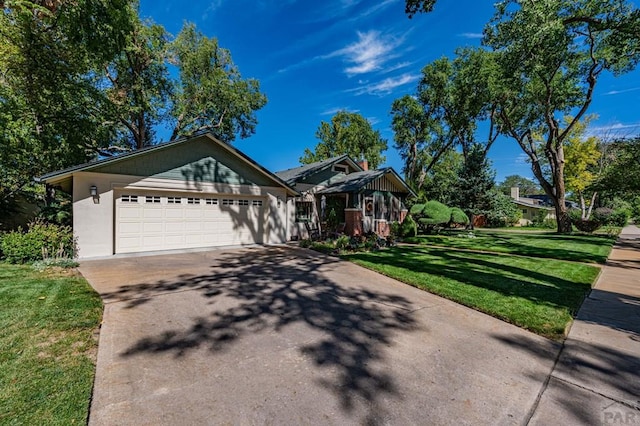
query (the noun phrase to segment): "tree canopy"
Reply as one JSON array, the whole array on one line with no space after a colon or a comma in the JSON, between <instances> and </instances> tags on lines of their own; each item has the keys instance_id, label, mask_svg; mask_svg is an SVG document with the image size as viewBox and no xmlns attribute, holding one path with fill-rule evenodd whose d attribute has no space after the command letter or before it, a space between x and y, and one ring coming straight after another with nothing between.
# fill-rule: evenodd
<instances>
[{"instance_id":1,"label":"tree canopy","mask_svg":"<svg viewBox=\"0 0 640 426\"><path fill-rule=\"evenodd\" d=\"M571 225L565 203L565 163L564 142L589 109L597 82L603 73L608 72L618 75L634 69L640 58L640 12L630 1L608 0L550 0L542 2L529 2L521 0L504 0L496 3L496 13L485 28L483 43L490 54L487 59L491 64L493 83L490 99L500 132L516 141L529 158L532 170L545 192L554 201L559 233L571 232ZM431 10L433 2L406 0L408 14ZM563 116L573 114L572 121L562 123ZM545 164L549 166L549 174L545 174L543 168ZM535 134L544 135L536 141Z\"/></svg>"},{"instance_id":2,"label":"tree canopy","mask_svg":"<svg viewBox=\"0 0 640 426\"><path fill-rule=\"evenodd\" d=\"M387 158L381 153L387 149L387 140L382 138L379 131L373 129L368 120L359 114L346 111L338 111L329 122L322 121L316 132L316 137L320 141L312 152L308 147L299 161L303 164L308 164L341 155L346 154L357 160L367 160L369 167L376 170Z\"/></svg>"},{"instance_id":3,"label":"tree canopy","mask_svg":"<svg viewBox=\"0 0 640 426\"><path fill-rule=\"evenodd\" d=\"M216 38L204 37L193 24L187 24L174 39L161 26L139 18L137 1L131 0L80 0L74 1L6 0L0 12L0 121L3 131L0 135L0 202L29 184L32 177L86 161L97 156L112 155L123 150L138 149L158 142L155 131L159 125L173 125L172 139L201 131L209 131L228 144L238 137L245 138L254 133L257 122L255 112L266 104L266 96L260 92L258 80L243 78L233 62L229 51L220 47ZM177 78L168 70L172 66L177 68Z\"/></svg>"},{"instance_id":4,"label":"tree canopy","mask_svg":"<svg viewBox=\"0 0 640 426\"><path fill-rule=\"evenodd\" d=\"M505 195L511 195L511 188L518 187L521 195L537 195L543 193L543 192L538 184L532 180L519 175L510 175L505 177L503 181L497 185L497 189Z\"/></svg>"}]
</instances>

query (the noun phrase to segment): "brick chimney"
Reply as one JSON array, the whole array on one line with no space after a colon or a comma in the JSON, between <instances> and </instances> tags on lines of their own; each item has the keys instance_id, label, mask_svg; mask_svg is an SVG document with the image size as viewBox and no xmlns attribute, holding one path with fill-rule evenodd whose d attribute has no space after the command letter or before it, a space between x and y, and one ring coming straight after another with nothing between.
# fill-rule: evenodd
<instances>
[{"instance_id":1,"label":"brick chimney","mask_svg":"<svg viewBox=\"0 0 640 426\"><path fill-rule=\"evenodd\" d=\"M368 169L368 161L365 159L364 159L360 161L359 160L358 165L365 171L369 170Z\"/></svg>"},{"instance_id":2,"label":"brick chimney","mask_svg":"<svg viewBox=\"0 0 640 426\"><path fill-rule=\"evenodd\" d=\"M511 196L514 200L518 201L520 197L519 196L519 187L511 187L510 192L511 192Z\"/></svg>"}]
</instances>

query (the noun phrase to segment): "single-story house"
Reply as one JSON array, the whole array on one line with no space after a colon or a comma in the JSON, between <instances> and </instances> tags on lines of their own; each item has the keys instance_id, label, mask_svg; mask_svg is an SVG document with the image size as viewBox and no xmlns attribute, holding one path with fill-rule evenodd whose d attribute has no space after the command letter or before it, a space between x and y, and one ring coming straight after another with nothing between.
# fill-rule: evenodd
<instances>
[{"instance_id":1,"label":"single-story house","mask_svg":"<svg viewBox=\"0 0 640 426\"><path fill-rule=\"evenodd\" d=\"M156 145L114 157L103 159L41 176L38 180L73 194L73 228L77 241L79 258L103 257L115 254L206 247L282 243L291 238L289 222L292 198L301 195L285 182L230 145L219 141L208 133Z\"/></svg>"},{"instance_id":2,"label":"single-story house","mask_svg":"<svg viewBox=\"0 0 640 426\"><path fill-rule=\"evenodd\" d=\"M543 220L550 219L555 221L555 209L546 205L540 198L521 197L519 193L519 187L511 187L511 197L513 201L517 206L523 215L516 225L517 226L528 226L532 224L532 222L542 216Z\"/></svg>"},{"instance_id":3,"label":"single-story house","mask_svg":"<svg viewBox=\"0 0 640 426\"><path fill-rule=\"evenodd\" d=\"M355 236L370 232L374 232L381 236L389 235L389 224L394 221L402 222L408 212L404 203L407 197L416 195L413 191L391 167L377 170L368 170L367 161L356 162L346 154L325 160L274 173L300 194L292 200L295 213L292 219L290 233L293 238L308 238L308 228L323 230L330 226L329 219L331 215L335 215L335 220L343 225L341 231L348 235Z\"/></svg>"},{"instance_id":4,"label":"single-story house","mask_svg":"<svg viewBox=\"0 0 640 426\"><path fill-rule=\"evenodd\" d=\"M258 244L276 244L308 236L305 222L317 227L324 226L331 211L344 226L343 232L354 236L373 231L383 236L389 234L389 222L403 220L407 212L403 201L413 192L393 169L368 170L366 164L358 164L346 155L273 174L237 149L208 134L201 134L98 160L41 176L37 180L72 194L73 208L73 231L77 239L78 255L81 259L110 256L114 254Z\"/></svg>"}]
</instances>

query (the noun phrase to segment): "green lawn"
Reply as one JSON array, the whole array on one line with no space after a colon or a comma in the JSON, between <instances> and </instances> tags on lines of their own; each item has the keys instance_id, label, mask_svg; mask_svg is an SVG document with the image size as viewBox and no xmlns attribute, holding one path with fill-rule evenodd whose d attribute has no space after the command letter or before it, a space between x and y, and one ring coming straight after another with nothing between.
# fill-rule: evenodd
<instances>
[{"instance_id":1,"label":"green lawn","mask_svg":"<svg viewBox=\"0 0 640 426\"><path fill-rule=\"evenodd\" d=\"M469 231L450 232L434 235L425 235L414 238L404 239L408 242L436 246L442 246L463 249L503 253L533 257L558 259L592 263L604 263L610 253L612 245L616 237L605 235L561 235L551 232L538 231L534 232L517 232L486 230L477 230L473 232L474 238L468 238Z\"/></svg>"},{"instance_id":2,"label":"green lawn","mask_svg":"<svg viewBox=\"0 0 640 426\"><path fill-rule=\"evenodd\" d=\"M599 272L599 267L558 260L496 255L432 247L402 246L376 252L365 252L343 255L346 259L406 283L450 299L552 339L561 339L566 326L572 319ZM566 257L571 253L589 253L592 249L581 250L574 242L571 249L556 249ZM520 247L531 247L525 240L519 240ZM460 238L463 248L465 241ZM553 253L551 248L547 253Z\"/></svg>"},{"instance_id":3,"label":"green lawn","mask_svg":"<svg viewBox=\"0 0 640 426\"><path fill-rule=\"evenodd\" d=\"M0 425L34 425L38 424L57 425L86 424L95 368L95 358L97 342L93 335L101 320L102 306L100 299L83 278L71 276L68 272L36 272L31 267L0 264Z\"/></svg>"}]
</instances>

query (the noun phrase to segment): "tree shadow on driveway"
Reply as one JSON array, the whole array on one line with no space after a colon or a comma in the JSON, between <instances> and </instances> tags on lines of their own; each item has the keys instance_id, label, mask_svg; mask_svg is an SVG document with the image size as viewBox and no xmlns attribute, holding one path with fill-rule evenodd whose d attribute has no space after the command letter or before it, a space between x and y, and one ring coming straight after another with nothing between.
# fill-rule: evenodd
<instances>
[{"instance_id":1,"label":"tree shadow on driveway","mask_svg":"<svg viewBox=\"0 0 640 426\"><path fill-rule=\"evenodd\" d=\"M340 261L333 258L285 248L269 248L219 254L212 258L208 273L180 276L176 280L166 279L155 282L124 286L115 292L103 295L106 301L120 300L127 304L127 308L135 309L157 295L188 291L198 291L212 309L195 318L189 327L146 336L127 349L121 356L126 357L146 353L172 353L178 358L193 350L204 348L216 353L224 351L256 332L287 333L286 327L297 323L313 330L314 339L295 343L298 351L313 362L318 369L329 374L316 374L318 382L337 397L345 412L353 412L359 402L364 404L368 413L365 423L374 423L385 416L385 410L379 402L391 398L402 399L397 384L392 376L385 353L394 343L394 338L398 333L415 331L419 328L412 312L416 307L407 299L390 291L381 292L368 289L363 277L349 276L346 283L338 284L327 277L327 271L337 268Z\"/></svg>"}]
</instances>

